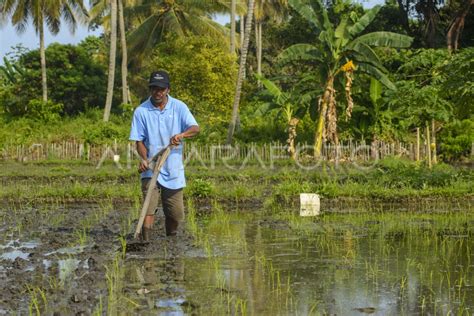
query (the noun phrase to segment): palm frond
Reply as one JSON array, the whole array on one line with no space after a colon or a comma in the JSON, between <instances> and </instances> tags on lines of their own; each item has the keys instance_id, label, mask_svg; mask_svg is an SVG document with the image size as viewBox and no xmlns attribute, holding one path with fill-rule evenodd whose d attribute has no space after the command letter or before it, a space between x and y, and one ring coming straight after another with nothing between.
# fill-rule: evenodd
<instances>
[{"instance_id":1,"label":"palm frond","mask_svg":"<svg viewBox=\"0 0 474 316\"><path fill-rule=\"evenodd\" d=\"M163 14L163 27L165 27L167 32L176 34L179 36L184 36L186 30L180 22L179 17L179 11L173 10L171 10Z\"/></svg>"},{"instance_id":2,"label":"palm frond","mask_svg":"<svg viewBox=\"0 0 474 316\"><path fill-rule=\"evenodd\" d=\"M78 23L78 18L75 11L78 11L72 7L71 7L69 3L65 3L63 7L63 11L62 16L63 20L68 24L69 28L71 34L74 34Z\"/></svg>"},{"instance_id":3,"label":"palm frond","mask_svg":"<svg viewBox=\"0 0 474 316\"><path fill-rule=\"evenodd\" d=\"M94 3L94 4L89 11L89 14L90 20L94 20L102 18L104 15L109 14L109 8L108 1L106 0L102 0Z\"/></svg>"},{"instance_id":4,"label":"palm frond","mask_svg":"<svg viewBox=\"0 0 474 316\"><path fill-rule=\"evenodd\" d=\"M163 35L162 28L162 24L163 24L161 15L152 15L145 20L140 26L130 33L127 37L128 48L129 52L139 56L152 49L157 42L161 41Z\"/></svg>"},{"instance_id":5,"label":"palm frond","mask_svg":"<svg viewBox=\"0 0 474 316\"><path fill-rule=\"evenodd\" d=\"M212 37L219 38L226 42L226 37L230 31L223 26L209 18L205 17L201 17L194 15L184 13L184 17L183 24L187 32L196 35L208 35Z\"/></svg>"},{"instance_id":6,"label":"palm frond","mask_svg":"<svg viewBox=\"0 0 474 316\"><path fill-rule=\"evenodd\" d=\"M1 14L0 16L3 20L5 18L9 18L12 13L15 9L16 8L16 4L15 0L2 0L0 4L0 10Z\"/></svg>"},{"instance_id":7,"label":"palm frond","mask_svg":"<svg viewBox=\"0 0 474 316\"><path fill-rule=\"evenodd\" d=\"M31 7L24 1L19 1L16 5L13 12L11 21L12 23L15 27L18 33L23 33L26 29L27 24L30 14Z\"/></svg>"},{"instance_id":8,"label":"palm frond","mask_svg":"<svg viewBox=\"0 0 474 316\"><path fill-rule=\"evenodd\" d=\"M45 18L45 22L48 29L53 35L55 35L59 32L60 28L60 19L50 15L46 15Z\"/></svg>"}]
</instances>

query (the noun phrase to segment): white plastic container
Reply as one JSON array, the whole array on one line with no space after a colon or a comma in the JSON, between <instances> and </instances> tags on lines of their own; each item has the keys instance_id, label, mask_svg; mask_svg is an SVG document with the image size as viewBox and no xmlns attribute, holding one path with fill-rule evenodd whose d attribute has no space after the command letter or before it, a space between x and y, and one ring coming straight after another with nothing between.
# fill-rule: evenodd
<instances>
[{"instance_id":1,"label":"white plastic container","mask_svg":"<svg viewBox=\"0 0 474 316\"><path fill-rule=\"evenodd\" d=\"M301 193L300 196L300 216L316 216L320 214L320 199L318 194L310 193Z\"/></svg>"}]
</instances>

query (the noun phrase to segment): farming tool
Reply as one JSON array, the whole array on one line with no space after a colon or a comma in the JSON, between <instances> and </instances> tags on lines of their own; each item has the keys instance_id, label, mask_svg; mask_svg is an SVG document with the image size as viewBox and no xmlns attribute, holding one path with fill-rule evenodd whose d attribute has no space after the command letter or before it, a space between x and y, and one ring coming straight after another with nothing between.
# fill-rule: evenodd
<instances>
[{"instance_id":1,"label":"farming tool","mask_svg":"<svg viewBox=\"0 0 474 316\"><path fill-rule=\"evenodd\" d=\"M150 182L141 211L139 220L134 234L134 238L138 239L142 229L143 224L151 199L151 195L157 184L157 179L159 174L162 167L169 155L172 147L171 144L166 147L160 151L153 157L148 160L148 165L153 171L153 175Z\"/></svg>"}]
</instances>

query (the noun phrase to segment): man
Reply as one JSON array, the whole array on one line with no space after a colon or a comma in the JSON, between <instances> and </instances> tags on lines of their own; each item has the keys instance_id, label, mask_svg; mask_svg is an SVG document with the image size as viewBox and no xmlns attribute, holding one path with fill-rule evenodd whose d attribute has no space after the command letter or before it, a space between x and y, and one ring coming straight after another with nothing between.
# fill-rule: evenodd
<instances>
[{"instance_id":1,"label":"man","mask_svg":"<svg viewBox=\"0 0 474 316\"><path fill-rule=\"evenodd\" d=\"M176 235L179 224L184 218L183 188L185 187L185 180L182 153L183 147L181 143L183 139L195 136L199 133L199 126L185 103L168 95L170 88L170 82L168 73L164 71L156 71L151 74L149 81L150 97L135 110L133 117L130 136L129 140L136 141L136 147L141 159L138 170L141 174L142 192L145 197L153 171L149 169L148 159L155 155L163 148L171 144L173 145L169 155L160 172L156 189L152 194L152 199L147 212L142 229L142 240L149 241L160 194L165 218L166 236Z\"/></svg>"}]
</instances>

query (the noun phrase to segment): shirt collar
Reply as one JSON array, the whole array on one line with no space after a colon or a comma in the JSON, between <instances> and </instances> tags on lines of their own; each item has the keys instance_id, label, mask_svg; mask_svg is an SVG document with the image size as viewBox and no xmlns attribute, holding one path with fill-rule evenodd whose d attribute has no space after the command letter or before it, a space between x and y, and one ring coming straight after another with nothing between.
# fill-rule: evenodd
<instances>
[{"instance_id":1,"label":"shirt collar","mask_svg":"<svg viewBox=\"0 0 474 316\"><path fill-rule=\"evenodd\" d=\"M169 95L168 96L168 100L163 110L158 109L160 108L155 107L151 101L151 97L148 98L148 110L151 111L161 111L163 112L167 110L171 107L171 103L173 98Z\"/></svg>"}]
</instances>

